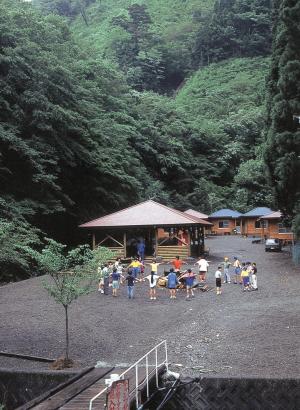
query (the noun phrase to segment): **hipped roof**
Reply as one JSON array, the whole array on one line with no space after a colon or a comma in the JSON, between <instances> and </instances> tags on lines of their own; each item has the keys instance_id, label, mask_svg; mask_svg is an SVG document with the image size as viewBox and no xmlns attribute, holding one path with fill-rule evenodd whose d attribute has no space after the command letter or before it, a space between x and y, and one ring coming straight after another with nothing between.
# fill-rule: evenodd
<instances>
[{"instance_id":1,"label":"hipped roof","mask_svg":"<svg viewBox=\"0 0 300 410\"><path fill-rule=\"evenodd\" d=\"M201 219L163 205L152 200L148 200L139 204L124 209L80 225L81 228L115 228L126 227L171 226L181 226L204 225L211 225L210 223Z\"/></svg>"},{"instance_id":2,"label":"hipped roof","mask_svg":"<svg viewBox=\"0 0 300 410\"><path fill-rule=\"evenodd\" d=\"M239 218L242 214L234 210L230 209L222 209L215 212L210 215L209 214L209 218Z\"/></svg>"},{"instance_id":3,"label":"hipped roof","mask_svg":"<svg viewBox=\"0 0 300 410\"><path fill-rule=\"evenodd\" d=\"M184 213L189 215L192 216L202 219L208 219L208 215L205 214L192 209L187 209L189 210L184 211Z\"/></svg>"},{"instance_id":4,"label":"hipped roof","mask_svg":"<svg viewBox=\"0 0 300 410\"><path fill-rule=\"evenodd\" d=\"M275 212L270 209L271 208L264 207L257 207L248 212L244 214L243 213L243 217L261 217L272 213Z\"/></svg>"}]
</instances>

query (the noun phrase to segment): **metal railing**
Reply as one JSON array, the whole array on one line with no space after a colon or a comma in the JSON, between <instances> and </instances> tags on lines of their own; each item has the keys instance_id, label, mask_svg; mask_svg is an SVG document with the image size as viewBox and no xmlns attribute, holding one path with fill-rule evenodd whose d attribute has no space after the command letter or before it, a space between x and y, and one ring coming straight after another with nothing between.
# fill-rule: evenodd
<instances>
[{"instance_id":1,"label":"metal railing","mask_svg":"<svg viewBox=\"0 0 300 410\"><path fill-rule=\"evenodd\" d=\"M156 387L159 388L159 371L164 365L168 372L168 357L167 344L166 339L158 344L150 350L136 362L122 373L118 376L120 380L125 379L126 375L131 380L130 376L130 372L134 372L133 377L135 381L135 386L129 393L129 397L135 396L136 405L136 409L138 409L140 405L139 392L139 388L144 384L146 388L146 396L148 400L150 393L150 381L151 377L155 374L155 379ZM89 410L92 410L94 401L104 394L107 393L109 386L107 386L91 399L89 403ZM139 369L143 369L146 373L141 376L139 370ZM161 350L163 354L163 359L159 358L159 351L161 354ZM130 391L130 385L129 388Z\"/></svg>"}]
</instances>

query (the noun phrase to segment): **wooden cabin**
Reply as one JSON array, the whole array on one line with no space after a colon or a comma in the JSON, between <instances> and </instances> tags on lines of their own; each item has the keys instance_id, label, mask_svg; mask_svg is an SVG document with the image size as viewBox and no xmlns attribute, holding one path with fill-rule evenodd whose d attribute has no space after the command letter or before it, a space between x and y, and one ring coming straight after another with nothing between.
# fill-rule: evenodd
<instances>
[{"instance_id":1,"label":"wooden cabin","mask_svg":"<svg viewBox=\"0 0 300 410\"><path fill-rule=\"evenodd\" d=\"M260 219L264 216L272 213L273 212L270 208L264 207L257 207L246 213L241 216L241 231L243 235L256 237L257 236L262 237L265 228L267 224L266 220Z\"/></svg>"},{"instance_id":2,"label":"wooden cabin","mask_svg":"<svg viewBox=\"0 0 300 410\"><path fill-rule=\"evenodd\" d=\"M241 213L234 210L228 209L222 209L217 211L208 216L210 222L214 225L211 227L211 233L217 235L227 235L236 234L240 233L240 223Z\"/></svg>"},{"instance_id":3,"label":"wooden cabin","mask_svg":"<svg viewBox=\"0 0 300 410\"><path fill-rule=\"evenodd\" d=\"M197 257L203 253L204 249L204 228L211 225L209 222L163 205L151 200L149 200L141 203L80 225L80 227L89 232L92 237L93 249L97 246L102 246L107 247L115 252L117 256L124 258L137 256L137 244L144 241L145 247L145 253L146 257L161 257L164 259L170 259L178 255L183 258L192 256Z\"/></svg>"},{"instance_id":4,"label":"wooden cabin","mask_svg":"<svg viewBox=\"0 0 300 410\"><path fill-rule=\"evenodd\" d=\"M191 216L193 216L202 220L207 221L208 221L208 215L198 211L191 209L189 209L183 212ZM205 233L206 235L211 234L211 227L213 226L212 224L210 225L205 226Z\"/></svg>"},{"instance_id":5,"label":"wooden cabin","mask_svg":"<svg viewBox=\"0 0 300 410\"><path fill-rule=\"evenodd\" d=\"M269 238L273 238L278 239L284 242L293 242L293 233L290 227L287 226L283 223L281 211L277 211L266 215L260 218L262 222L262 235L265 239Z\"/></svg>"}]
</instances>

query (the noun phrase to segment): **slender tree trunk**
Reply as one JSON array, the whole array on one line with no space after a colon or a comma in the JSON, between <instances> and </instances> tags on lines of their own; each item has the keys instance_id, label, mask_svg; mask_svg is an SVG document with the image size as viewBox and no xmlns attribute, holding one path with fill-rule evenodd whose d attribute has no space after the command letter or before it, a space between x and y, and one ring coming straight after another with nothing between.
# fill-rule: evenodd
<instances>
[{"instance_id":1,"label":"slender tree trunk","mask_svg":"<svg viewBox=\"0 0 300 410\"><path fill-rule=\"evenodd\" d=\"M68 320L68 306L66 305L64 306L65 312L65 321L66 339L66 347L65 356L66 360L69 360L69 337Z\"/></svg>"},{"instance_id":2,"label":"slender tree trunk","mask_svg":"<svg viewBox=\"0 0 300 410\"><path fill-rule=\"evenodd\" d=\"M81 14L86 25L87 27L88 25L88 21L86 13L84 7L82 6L80 10L81 12Z\"/></svg>"}]
</instances>

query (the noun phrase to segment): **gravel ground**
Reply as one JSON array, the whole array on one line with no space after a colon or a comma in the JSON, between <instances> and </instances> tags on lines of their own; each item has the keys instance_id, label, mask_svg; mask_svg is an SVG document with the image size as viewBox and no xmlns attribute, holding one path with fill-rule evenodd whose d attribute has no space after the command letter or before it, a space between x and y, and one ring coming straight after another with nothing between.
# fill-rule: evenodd
<instances>
[{"instance_id":1,"label":"gravel ground","mask_svg":"<svg viewBox=\"0 0 300 410\"><path fill-rule=\"evenodd\" d=\"M198 291L194 300L185 301L185 292L179 290L177 300L169 300L166 290L158 290L158 300L151 301L147 299L148 283L140 283L136 285L134 301L126 299L126 288L122 286L119 298L101 295L96 291L74 302L70 310L71 355L76 362L76 367L92 365L99 361L110 365L130 364L163 339L168 340L169 358L173 369L186 375L205 374L219 376L266 377L299 377L300 359L300 307L299 286L300 268L295 268L288 253L265 253L263 244L251 244L251 239L236 237L217 237L206 240L211 250L211 263L207 284L214 286L214 273L219 262L227 255L231 260L235 255L244 260L257 261L259 291L242 293L240 285L224 284L222 296L217 296L214 291L203 293ZM10 352L56 358L60 357L64 350L64 313L62 308L51 299L41 285L41 278L34 278L29 280L0 287L1 326L0 333L0 350ZM20 369L25 368L45 368L49 365L0 357L0 367Z\"/></svg>"}]
</instances>

